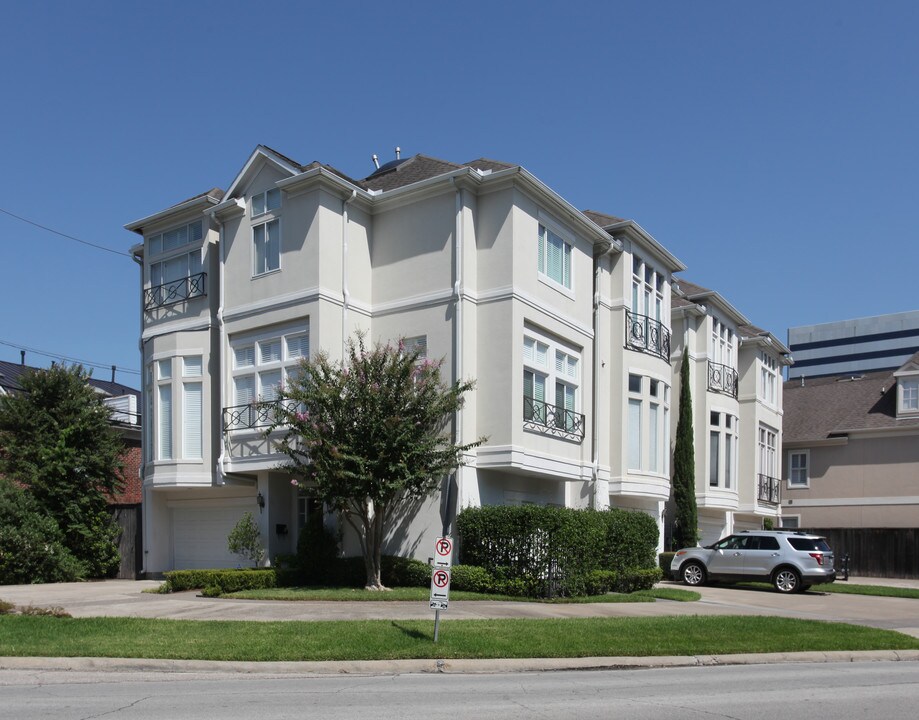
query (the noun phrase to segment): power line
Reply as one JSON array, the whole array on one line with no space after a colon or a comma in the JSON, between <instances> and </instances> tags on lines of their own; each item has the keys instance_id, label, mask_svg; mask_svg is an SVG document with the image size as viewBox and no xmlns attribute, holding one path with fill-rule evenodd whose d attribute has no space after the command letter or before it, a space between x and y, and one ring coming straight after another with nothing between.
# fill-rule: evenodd
<instances>
[{"instance_id":1,"label":"power line","mask_svg":"<svg viewBox=\"0 0 919 720\"><path fill-rule=\"evenodd\" d=\"M91 247L121 256L132 257L129 253L116 250L100 245L92 243L48 227L28 219L15 214L0 207L0 212L26 223L34 226L62 237Z\"/></svg>"},{"instance_id":2,"label":"power line","mask_svg":"<svg viewBox=\"0 0 919 720\"><path fill-rule=\"evenodd\" d=\"M77 363L86 367L108 370L112 368L111 364L104 364L47 352L33 348L28 347L0 339L0 345L11 347L15 349L58 360L65 361L71 363ZM119 367L115 366L117 371L130 374L138 375L142 374L138 370Z\"/></svg>"}]
</instances>

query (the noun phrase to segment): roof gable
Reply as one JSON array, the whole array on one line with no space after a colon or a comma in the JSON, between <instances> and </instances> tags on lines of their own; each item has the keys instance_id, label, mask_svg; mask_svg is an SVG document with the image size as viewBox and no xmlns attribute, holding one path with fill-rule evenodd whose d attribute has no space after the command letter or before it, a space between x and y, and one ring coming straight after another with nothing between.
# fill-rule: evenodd
<instances>
[{"instance_id":1,"label":"roof gable","mask_svg":"<svg viewBox=\"0 0 919 720\"><path fill-rule=\"evenodd\" d=\"M289 158L263 145L258 145L252 153L247 161L228 188L225 195L228 198L238 197L242 188L247 186L266 163L274 165L283 173L292 176L301 172L301 166Z\"/></svg>"}]
</instances>

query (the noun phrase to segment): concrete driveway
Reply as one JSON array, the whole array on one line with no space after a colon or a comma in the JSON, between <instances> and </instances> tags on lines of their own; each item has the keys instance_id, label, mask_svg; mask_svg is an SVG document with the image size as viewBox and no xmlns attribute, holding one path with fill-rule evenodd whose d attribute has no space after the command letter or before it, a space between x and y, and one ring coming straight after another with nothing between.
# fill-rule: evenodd
<instances>
[{"instance_id":1,"label":"concrete driveway","mask_svg":"<svg viewBox=\"0 0 919 720\"><path fill-rule=\"evenodd\" d=\"M164 595L142 591L160 586L158 581L109 580L100 582L35 585L0 586L0 598L19 606L60 607L75 617L107 616L213 620L248 620L253 621L295 620L416 619L433 619L433 613L424 602L341 602L319 601L293 602L201 598L195 591ZM597 617L687 615L770 615L851 623L896 630L919 638L919 600L822 593L816 587L803 594L783 595L767 590L740 589L728 586L706 586L698 588L703 600L696 602L553 604L517 602L454 601L443 615L445 619ZM852 578L851 583L888 584L882 580ZM889 581L893 584L919 587L919 581ZM662 586L679 586L665 581Z\"/></svg>"}]
</instances>

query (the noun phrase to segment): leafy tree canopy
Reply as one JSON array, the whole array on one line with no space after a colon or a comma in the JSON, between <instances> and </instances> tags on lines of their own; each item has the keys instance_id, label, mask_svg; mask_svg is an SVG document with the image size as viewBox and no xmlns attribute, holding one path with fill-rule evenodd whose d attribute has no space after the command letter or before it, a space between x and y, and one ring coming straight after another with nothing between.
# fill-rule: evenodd
<instances>
[{"instance_id":1,"label":"leafy tree canopy","mask_svg":"<svg viewBox=\"0 0 919 720\"><path fill-rule=\"evenodd\" d=\"M362 334L349 342L344 361L332 361L324 351L302 364L300 373L282 393L281 407L273 429L286 428L278 449L289 457L282 469L294 474L296 484L309 488L326 504L339 512L358 535L364 557L368 587L380 589L380 560L385 529L397 512L411 502L431 494L444 476L460 465L462 453L481 444L482 440L462 445L452 442L448 429L456 411L462 406L462 396L474 383L459 381L448 387L441 381L441 363L419 358L419 352L407 352L401 340L398 346L378 344L368 350Z\"/></svg>"},{"instance_id":2,"label":"leafy tree canopy","mask_svg":"<svg viewBox=\"0 0 919 720\"><path fill-rule=\"evenodd\" d=\"M63 543L77 559L83 563L90 577L108 576L118 568L118 552L115 544L116 532L107 509L107 497L121 489L121 456L124 444L110 423L110 411L99 394L88 384L89 374L79 365L70 367L58 366L26 373L20 379L21 393L0 398L0 474L17 482L32 496L43 513L55 519L63 534Z\"/></svg>"}]
</instances>

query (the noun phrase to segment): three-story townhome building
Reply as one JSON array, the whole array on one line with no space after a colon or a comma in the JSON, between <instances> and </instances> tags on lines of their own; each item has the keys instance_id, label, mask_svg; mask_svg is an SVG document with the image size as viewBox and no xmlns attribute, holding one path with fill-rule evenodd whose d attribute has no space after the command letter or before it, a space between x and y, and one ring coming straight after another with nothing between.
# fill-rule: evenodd
<instances>
[{"instance_id":1,"label":"three-story townhome building","mask_svg":"<svg viewBox=\"0 0 919 720\"><path fill-rule=\"evenodd\" d=\"M751 325L745 317L718 293L681 278L677 280L672 300L674 323L674 365L677 369L685 351L689 356L694 423L696 496L701 544L708 544L731 532L762 528L765 517L774 522L779 513L778 482L780 471L781 401L780 368L790 362L787 348L772 335ZM678 369L673 382L679 387Z\"/></svg>"},{"instance_id":2,"label":"three-story townhome building","mask_svg":"<svg viewBox=\"0 0 919 720\"><path fill-rule=\"evenodd\" d=\"M661 528L670 488L674 386L671 298L672 275L685 266L636 223L595 212L581 212L521 166L484 159L458 164L420 155L392 160L363 179L353 179L325 164L302 165L265 146L258 146L225 192L213 190L126 226L144 238L133 250L141 267L142 333L146 427L144 462L145 570L152 575L173 568L236 566L238 560L227 551L227 536L246 510L256 517L269 558L295 550L299 530L308 522L333 522L309 491L293 485L266 429L271 425L281 389L306 357L320 349L339 359L358 331L371 342L403 342L442 362L444 379L477 381L451 428L460 443L486 437L437 495L410 509L388 536L385 552L423 557L456 510L469 505L530 503L587 508L623 507L652 514ZM344 533L345 554L358 554L356 540Z\"/></svg>"}]
</instances>

